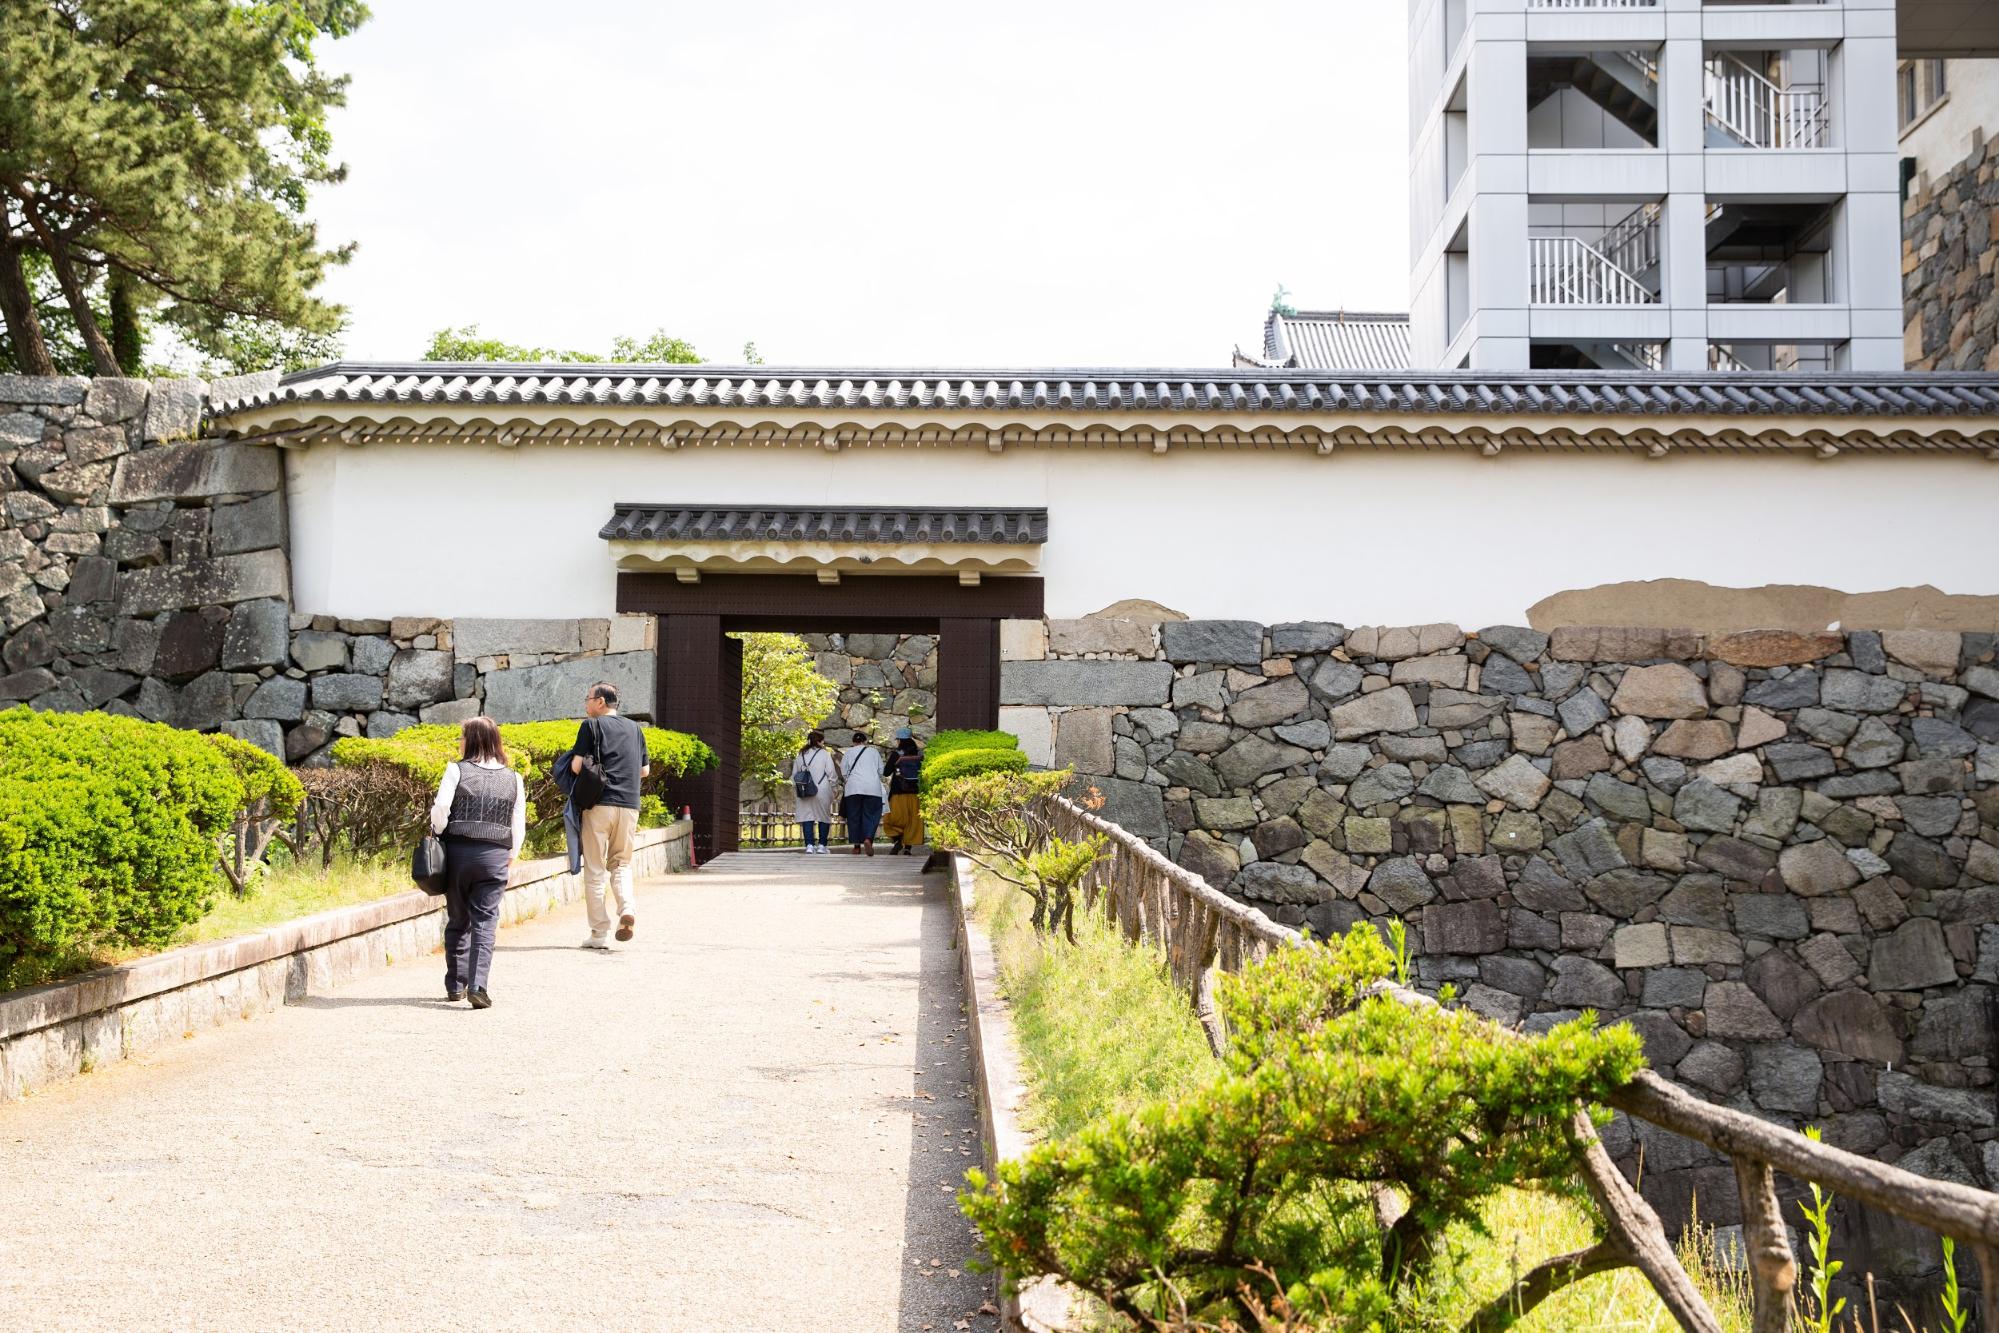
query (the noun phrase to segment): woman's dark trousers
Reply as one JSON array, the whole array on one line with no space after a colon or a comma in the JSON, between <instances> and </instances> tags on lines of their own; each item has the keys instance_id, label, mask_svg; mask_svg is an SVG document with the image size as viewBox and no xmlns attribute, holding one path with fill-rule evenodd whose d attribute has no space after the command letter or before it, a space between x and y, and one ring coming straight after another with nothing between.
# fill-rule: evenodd
<instances>
[{"instance_id":1,"label":"woman's dark trousers","mask_svg":"<svg viewBox=\"0 0 1999 1333\"><path fill-rule=\"evenodd\" d=\"M446 854L446 925L444 931L447 991L485 991L487 986L501 906L509 871L510 847L500 844L453 837L444 839Z\"/></svg>"},{"instance_id":2,"label":"woman's dark trousers","mask_svg":"<svg viewBox=\"0 0 1999 1333\"><path fill-rule=\"evenodd\" d=\"M843 804L849 844L858 846L873 839L879 825L883 809L883 798L875 795L851 795L844 798Z\"/></svg>"}]
</instances>

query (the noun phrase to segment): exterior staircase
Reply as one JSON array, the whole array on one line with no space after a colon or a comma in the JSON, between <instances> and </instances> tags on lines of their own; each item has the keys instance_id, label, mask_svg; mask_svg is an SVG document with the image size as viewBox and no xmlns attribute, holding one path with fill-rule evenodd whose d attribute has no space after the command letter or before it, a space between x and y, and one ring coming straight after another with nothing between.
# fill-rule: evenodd
<instances>
[{"instance_id":1,"label":"exterior staircase","mask_svg":"<svg viewBox=\"0 0 1999 1333\"><path fill-rule=\"evenodd\" d=\"M1814 88L1783 88L1733 54L1721 53L1707 60L1704 71L1705 142L1711 148L1816 148L1828 145L1830 111L1822 92ZM1531 109L1566 87L1571 87L1649 143L1658 143L1660 93L1658 65L1652 54L1633 51L1601 51L1578 56L1570 64L1552 71L1546 69L1530 86L1528 102Z\"/></svg>"}]
</instances>

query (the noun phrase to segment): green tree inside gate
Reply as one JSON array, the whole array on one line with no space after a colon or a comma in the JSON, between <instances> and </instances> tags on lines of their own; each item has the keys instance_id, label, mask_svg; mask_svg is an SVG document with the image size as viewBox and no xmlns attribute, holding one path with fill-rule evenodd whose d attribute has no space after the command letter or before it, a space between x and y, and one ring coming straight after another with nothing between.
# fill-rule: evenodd
<instances>
[{"instance_id":1,"label":"green tree inside gate","mask_svg":"<svg viewBox=\"0 0 1999 1333\"><path fill-rule=\"evenodd\" d=\"M741 766L742 779L755 782L767 800L775 799L784 786L786 765L802 746L806 733L832 712L838 700L839 686L817 670L812 651L798 635L780 633L744 633L732 635L743 643Z\"/></svg>"}]
</instances>

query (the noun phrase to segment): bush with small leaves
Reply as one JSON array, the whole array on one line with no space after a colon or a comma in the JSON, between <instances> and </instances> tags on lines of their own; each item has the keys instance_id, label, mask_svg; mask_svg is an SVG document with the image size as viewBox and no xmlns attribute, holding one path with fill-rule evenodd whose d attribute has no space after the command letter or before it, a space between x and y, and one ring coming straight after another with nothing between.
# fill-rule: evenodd
<instances>
[{"instance_id":1,"label":"bush with small leaves","mask_svg":"<svg viewBox=\"0 0 1999 1333\"><path fill-rule=\"evenodd\" d=\"M1108 842L1101 833L1076 841L1056 835L1051 802L1071 780L1071 770L1025 773L1025 756L1016 751L971 749L958 752L964 759L992 756L1017 758L1021 764L960 775L942 783L926 800L925 814L933 844L941 849L962 852L998 878L1025 892L1035 904L1031 922L1036 933L1061 932L1070 943L1075 943L1074 914L1077 889L1104 854Z\"/></svg>"},{"instance_id":2,"label":"bush with small leaves","mask_svg":"<svg viewBox=\"0 0 1999 1333\"><path fill-rule=\"evenodd\" d=\"M1295 1328L1434 1328L1462 1322L1464 1311L1435 1309L1448 1227L1479 1228L1483 1201L1505 1185L1570 1190L1579 1150L1570 1125L1577 1107L1595 1103L1642 1068L1641 1044L1626 1028L1597 1030L1588 1014L1536 1038L1506 1032L1469 1010L1419 1003L1391 984L1395 960L1371 925L1326 944L1284 949L1221 984L1218 999L1234 1039L1209 1086L1180 1101L1105 1120L973 1179L961 1203L999 1266L1013 1275L1055 1274L1094 1295L1138 1326L1212 1327L1226 1321L1256 1328L1276 1282Z\"/></svg>"}]
</instances>

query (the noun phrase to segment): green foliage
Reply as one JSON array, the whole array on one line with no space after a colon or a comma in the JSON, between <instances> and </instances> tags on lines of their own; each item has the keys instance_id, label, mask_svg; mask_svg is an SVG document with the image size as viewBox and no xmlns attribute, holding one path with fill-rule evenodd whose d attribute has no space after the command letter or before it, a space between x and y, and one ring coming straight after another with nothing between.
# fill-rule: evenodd
<instances>
[{"instance_id":1,"label":"green foliage","mask_svg":"<svg viewBox=\"0 0 1999 1333\"><path fill-rule=\"evenodd\" d=\"M1951 1237L1945 1235L1942 1239L1943 1286L1940 1302L1948 1333L1964 1333L1969 1319L1969 1309L1964 1305L1954 1260L1955 1242Z\"/></svg>"},{"instance_id":2,"label":"green foliage","mask_svg":"<svg viewBox=\"0 0 1999 1333\"><path fill-rule=\"evenodd\" d=\"M255 745L218 732L204 737L229 763L243 790L242 802L225 843L220 867L236 895L243 895L265 864L265 855L273 839L297 818L306 795L300 781L282 761Z\"/></svg>"},{"instance_id":3,"label":"green foliage","mask_svg":"<svg viewBox=\"0 0 1999 1333\"><path fill-rule=\"evenodd\" d=\"M635 363L652 364L699 364L702 360L691 343L657 330L644 340L621 335L614 338L611 354L507 343L503 340L481 336L475 323L436 331L422 357L424 361L589 364Z\"/></svg>"},{"instance_id":4,"label":"green foliage","mask_svg":"<svg viewBox=\"0 0 1999 1333\"><path fill-rule=\"evenodd\" d=\"M1830 1294L1831 1284L1843 1267L1843 1262L1829 1258L1832 1233L1830 1211L1834 1196L1813 1181L1807 1181L1813 1200L1810 1205L1799 1200L1798 1205L1808 1223L1807 1247L1810 1253L1809 1279L1806 1300L1800 1313L1801 1322L1810 1333L1832 1333L1837 1318L1846 1305L1845 1297L1833 1298ZM1815 1142L1821 1141L1821 1132L1818 1126L1806 1126L1802 1133Z\"/></svg>"},{"instance_id":5,"label":"green foliage","mask_svg":"<svg viewBox=\"0 0 1999 1333\"><path fill-rule=\"evenodd\" d=\"M219 884L218 845L244 805L244 784L232 767L234 754L208 737L158 724L99 713L68 714L36 713L23 706L0 713L0 987L20 983L67 955L101 945L158 947L206 910ZM285 784L260 777L268 798L287 798Z\"/></svg>"},{"instance_id":6,"label":"green foliage","mask_svg":"<svg viewBox=\"0 0 1999 1333\"><path fill-rule=\"evenodd\" d=\"M814 655L799 636L781 633L746 633L734 635L743 645L740 770L743 778L757 782L767 800L775 800L785 784L786 766L802 747L806 734L833 711L838 701L839 685L818 671Z\"/></svg>"},{"instance_id":7,"label":"green foliage","mask_svg":"<svg viewBox=\"0 0 1999 1333\"><path fill-rule=\"evenodd\" d=\"M1071 770L1028 773L1020 751L964 749L947 756L944 764L958 763L969 771L939 776L935 790L926 798L925 813L933 846L966 854L993 875L1023 891L1034 903L1032 924L1037 933L1061 930L1070 945L1076 942L1074 910L1076 892L1108 848L1107 838L1097 833L1076 841L1056 836L1051 801L1071 779Z\"/></svg>"},{"instance_id":8,"label":"green foliage","mask_svg":"<svg viewBox=\"0 0 1999 1333\"><path fill-rule=\"evenodd\" d=\"M960 779L983 773L1023 774L1028 768L1027 756L1019 750L991 748L961 748L938 755L933 748L925 752L921 770L920 787L925 794L937 792L946 785Z\"/></svg>"},{"instance_id":9,"label":"green foliage","mask_svg":"<svg viewBox=\"0 0 1999 1333\"><path fill-rule=\"evenodd\" d=\"M663 798L654 794L642 794L638 824L642 828L652 828L667 827L674 822L675 816L667 806Z\"/></svg>"},{"instance_id":10,"label":"green foliage","mask_svg":"<svg viewBox=\"0 0 1999 1333\"><path fill-rule=\"evenodd\" d=\"M458 759L462 751L461 729L455 725L437 724L409 727L388 738L348 737L335 742L331 753L337 769L361 771L380 769L404 776L406 783L383 782L368 796L364 822L371 828L388 827L388 841L416 835L427 815L428 804L447 766ZM528 843L534 848L552 847L560 836L562 811L567 800L551 774L553 761L573 746L581 724L575 720L503 724L499 730L513 768L522 775L528 802ZM717 758L709 745L686 733L646 726L642 728L651 772L645 792L655 796L667 780L714 767ZM360 838L348 833L356 854L366 854ZM378 807L383 798L396 803L395 810L385 813ZM330 854L332 842L322 840L323 854Z\"/></svg>"},{"instance_id":11,"label":"green foliage","mask_svg":"<svg viewBox=\"0 0 1999 1333\"><path fill-rule=\"evenodd\" d=\"M320 39L343 37L367 19L367 8L349 0L0 0L0 277L11 362L26 373L53 374L57 348L80 346L95 374L139 373L145 322L169 328L177 341L218 359L233 356L256 327L330 336L341 324L340 310L312 295L330 266L346 261L350 250L323 248L306 211L311 187L340 179L345 170L331 161L326 112L344 101L346 80L321 71L315 48ZM19 298L45 273L62 297L61 313Z\"/></svg>"},{"instance_id":12,"label":"green foliage","mask_svg":"<svg viewBox=\"0 0 1999 1333\"><path fill-rule=\"evenodd\" d=\"M1595 1030L1586 1016L1535 1038L1517 1038L1470 1011L1410 1003L1381 989L1395 962L1373 927L1362 925L1330 945L1284 949L1221 985L1218 999L1235 1039L1213 1082L1178 1101L1106 1118L999 1168L991 1180L976 1172L961 1202L999 1265L1011 1273L1057 1273L1138 1323L1185 1308L1187 1320L1232 1319L1255 1326L1245 1291L1270 1289L1259 1272L1271 1272L1296 1310L1334 1326L1420 1328L1463 1316L1434 1306L1447 1228L1481 1228L1485 1201L1503 1187L1525 1184L1566 1189L1578 1156L1568 1125L1577 1106L1598 1101L1642 1067L1641 1044L1627 1029ZM1390 1187L1407 1207L1386 1229L1376 1223L1375 1190Z\"/></svg>"},{"instance_id":13,"label":"green foliage","mask_svg":"<svg viewBox=\"0 0 1999 1333\"><path fill-rule=\"evenodd\" d=\"M963 749L1019 749L1018 738L1011 733L997 730L947 729L936 733L926 748L926 757L937 757Z\"/></svg>"}]
</instances>

